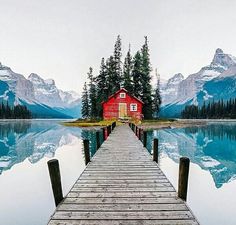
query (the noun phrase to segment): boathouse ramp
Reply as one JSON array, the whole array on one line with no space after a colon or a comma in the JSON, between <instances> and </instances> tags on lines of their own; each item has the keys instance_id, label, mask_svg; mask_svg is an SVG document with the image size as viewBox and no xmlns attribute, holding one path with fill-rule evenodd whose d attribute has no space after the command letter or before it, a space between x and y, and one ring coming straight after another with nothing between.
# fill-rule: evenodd
<instances>
[{"instance_id":1,"label":"boathouse ramp","mask_svg":"<svg viewBox=\"0 0 236 225\"><path fill-rule=\"evenodd\" d=\"M102 145L63 201L59 204L47 225L199 225L193 214L184 201L177 197L177 194L172 185L155 162L153 162L151 156L128 126L117 126L112 133Z\"/></svg>"}]
</instances>

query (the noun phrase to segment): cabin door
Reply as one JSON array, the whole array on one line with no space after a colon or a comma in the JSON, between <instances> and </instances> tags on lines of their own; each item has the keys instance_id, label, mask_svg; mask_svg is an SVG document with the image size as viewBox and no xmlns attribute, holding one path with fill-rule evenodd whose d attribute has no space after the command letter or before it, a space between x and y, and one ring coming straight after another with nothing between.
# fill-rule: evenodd
<instances>
[{"instance_id":1,"label":"cabin door","mask_svg":"<svg viewBox=\"0 0 236 225\"><path fill-rule=\"evenodd\" d=\"M127 116L127 104L125 103L119 103L119 118L123 118Z\"/></svg>"}]
</instances>

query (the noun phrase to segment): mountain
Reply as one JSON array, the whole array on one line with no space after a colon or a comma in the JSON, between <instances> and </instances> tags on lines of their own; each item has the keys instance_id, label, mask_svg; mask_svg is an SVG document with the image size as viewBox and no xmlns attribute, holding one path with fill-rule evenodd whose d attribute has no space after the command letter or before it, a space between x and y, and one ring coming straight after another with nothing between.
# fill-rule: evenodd
<instances>
[{"instance_id":1,"label":"mountain","mask_svg":"<svg viewBox=\"0 0 236 225\"><path fill-rule=\"evenodd\" d=\"M68 92L63 91L57 88L54 80L50 79L46 80L42 79L39 75L33 73L26 79L23 75L13 72L10 67L4 66L0 63L0 102L4 101L8 101L10 105L19 104L25 105L33 113L33 117L40 118L76 118L80 117L80 108L81 102L78 94L72 91Z\"/></svg>"},{"instance_id":2,"label":"mountain","mask_svg":"<svg viewBox=\"0 0 236 225\"><path fill-rule=\"evenodd\" d=\"M165 83L161 82L163 85L161 86L162 100L165 104L171 103L173 101L177 98L178 89L178 85L184 80L184 76L180 73L176 74Z\"/></svg>"},{"instance_id":3,"label":"mountain","mask_svg":"<svg viewBox=\"0 0 236 225\"><path fill-rule=\"evenodd\" d=\"M168 117L179 117L182 111L186 105L194 104L197 105L202 105L204 101L210 101L215 100L222 99L226 100L235 96L236 68L236 58L229 54L225 54L222 50L218 48L215 52L214 56L210 64L201 68L197 73L191 74L185 79L180 79L174 84L170 88L167 86L161 89L161 93L163 101L161 112L161 116ZM175 74L167 83L171 82L176 76Z\"/></svg>"}]
</instances>

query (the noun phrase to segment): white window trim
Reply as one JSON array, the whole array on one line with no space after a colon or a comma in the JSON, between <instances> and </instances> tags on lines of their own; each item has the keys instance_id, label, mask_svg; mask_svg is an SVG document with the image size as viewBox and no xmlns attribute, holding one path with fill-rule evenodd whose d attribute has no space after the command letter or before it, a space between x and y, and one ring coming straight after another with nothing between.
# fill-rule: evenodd
<instances>
[{"instance_id":1,"label":"white window trim","mask_svg":"<svg viewBox=\"0 0 236 225\"><path fill-rule=\"evenodd\" d=\"M131 103L130 106L130 111L133 112L137 112L138 110L137 104L135 103ZM133 109L133 107L134 107L134 108Z\"/></svg>"},{"instance_id":2,"label":"white window trim","mask_svg":"<svg viewBox=\"0 0 236 225\"><path fill-rule=\"evenodd\" d=\"M126 98L126 93L120 93L120 98Z\"/></svg>"}]
</instances>

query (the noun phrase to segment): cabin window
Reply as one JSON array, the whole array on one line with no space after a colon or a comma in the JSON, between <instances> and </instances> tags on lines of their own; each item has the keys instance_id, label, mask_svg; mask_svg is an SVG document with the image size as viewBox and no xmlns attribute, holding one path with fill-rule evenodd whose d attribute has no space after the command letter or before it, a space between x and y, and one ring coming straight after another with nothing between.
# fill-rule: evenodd
<instances>
[{"instance_id":1,"label":"cabin window","mask_svg":"<svg viewBox=\"0 0 236 225\"><path fill-rule=\"evenodd\" d=\"M126 93L120 93L120 98L126 98Z\"/></svg>"},{"instance_id":2,"label":"cabin window","mask_svg":"<svg viewBox=\"0 0 236 225\"><path fill-rule=\"evenodd\" d=\"M137 104L130 104L130 111L137 111Z\"/></svg>"}]
</instances>

